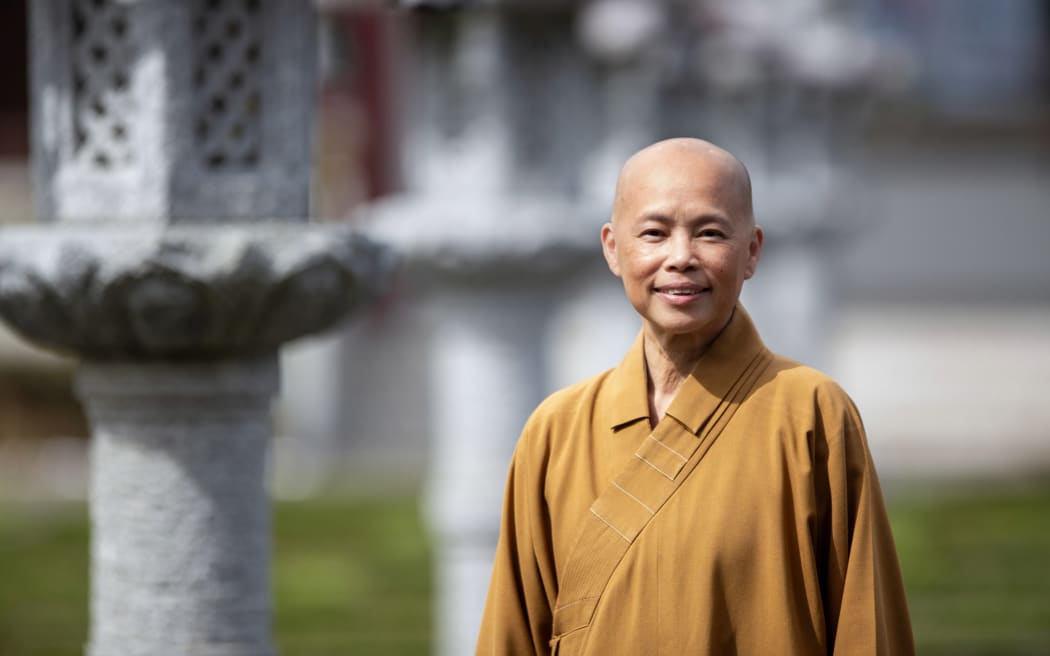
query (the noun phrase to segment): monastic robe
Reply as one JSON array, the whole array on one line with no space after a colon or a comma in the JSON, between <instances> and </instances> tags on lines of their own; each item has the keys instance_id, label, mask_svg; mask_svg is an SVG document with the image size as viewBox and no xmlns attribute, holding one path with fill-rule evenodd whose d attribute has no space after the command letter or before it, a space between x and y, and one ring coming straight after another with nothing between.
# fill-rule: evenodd
<instances>
[{"instance_id":1,"label":"monastic robe","mask_svg":"<svg viewBox=\"0 0 1050 656\"><path fill-rule=\"evenodd\" d=\"M641 336L618 367L551 395L531 416L516 449L509 474L501 532L476 653L486 655L630 655L913 654L914 650L900 571L883 500L858 413L848 396L826 375L768 352L743 308L738 306L728 326L707 350L655 428L649 425L645 361Z\"/></svg>"}]
</instances>

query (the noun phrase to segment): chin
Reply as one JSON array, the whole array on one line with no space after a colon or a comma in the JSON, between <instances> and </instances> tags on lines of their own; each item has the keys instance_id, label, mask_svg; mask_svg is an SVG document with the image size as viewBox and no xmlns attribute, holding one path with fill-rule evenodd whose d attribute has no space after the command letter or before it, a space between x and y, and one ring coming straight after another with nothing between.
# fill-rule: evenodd
<instances>
[{"instance_id":1,"label":"chin","mask_svg":"<svg viewBox=\"0 0 1050 656\"><path fill-rule=\"evenodd\" d=\"M661 321L658 319L649 319L648 323L653 331L666 336L681 337L685 337L692 336L701 337L712 330L711 322L694 320L690 321Z\"/></svg>"},{"instance_id":2,"label":"chin","mask_svg":"<svg viewBox=\"0 0 1050 656\"><path fill-rule=\"evenodd\" d=\"M714 315L706 313L702 316L676 317L661 317L657 316L647 317L647 321L654 330L666 336L687 337L691 336L702 339L710 339L722 330L731 316L732 308L727 311Z\"/></svg>"}]
</instances>

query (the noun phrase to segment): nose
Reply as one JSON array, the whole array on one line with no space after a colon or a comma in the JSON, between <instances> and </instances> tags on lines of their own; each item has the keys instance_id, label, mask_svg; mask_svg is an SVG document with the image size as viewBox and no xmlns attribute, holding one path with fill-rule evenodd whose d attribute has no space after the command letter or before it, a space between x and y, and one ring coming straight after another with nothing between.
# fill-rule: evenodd
<instances>
[{"instance_id":1,"label":"nose","mask_svg":"<svg viewBox=\"0 0 1050 656\"><path fill-rule=\"evenodd\" d=\"M691 270L697 266L697 260L692 241L688 235L680 234L676 234L669 239L668 246L670 250L665 263L668 270L677 271Z\"/></svg>"}]
</instances>

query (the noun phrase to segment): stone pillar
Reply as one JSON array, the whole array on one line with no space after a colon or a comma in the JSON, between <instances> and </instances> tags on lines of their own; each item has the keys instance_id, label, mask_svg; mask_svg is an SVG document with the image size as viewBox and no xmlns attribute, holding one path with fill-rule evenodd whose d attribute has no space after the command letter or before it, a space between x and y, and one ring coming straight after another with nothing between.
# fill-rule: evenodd
<instances>
[{"instance_id":1,"label":"stone pillar","mask_svg":"<svg viewBox=\"0 0 1050 656\"><path fill-rule=\"evenodd\" d=\"M428 300L430 336L430 401L432 409L431 457L425 494L426 512L438 552L436 615L436 643L440 654L472 654L491 571L492 557L498 535L502 499L510 453L524 422L545 391L545 367L542 357L546 323L552 304L548 288L540 281L521 280L510 284L482 285L443 284L433 289Z\"/></svg>"},{"instance_id":2,"label":"stone pillar","mask_svg":"<svg viewBox=\"0 0 1050 656\"><path fill-rule=\"evenodd\" d=\"M270 401L278 385L276 354L283 342L332 326L363 299L387 261L373 244L339 227L307 226L315 53L311 4L294 0L194 0L179 3L124 0L42 0L31 3L35 180L38 212L45 225L5 229L0 236L0 316L28 340L81 357L77 388L92 422L91 513L92 518L90 656L150 656L154 655L265 656L274 652L270 634L269 511L265 473L270 430Z\"/></svg>"},{"instance_id":3,"label":"stone pillar","mask_svg":"<svg viewBox=\"0 0 1050 656\"><path fill-rule=\"evenodd\" d=\"M270 433L269 405L279 383L275 357L269 356L200 363L84 363L79 372L78 389L93 427L90 507L92 522L92 635L87 654L210 654L261 656L274 653L269 632L269 596L270 522L264 474Z\"/></svg>"}]
</instances>

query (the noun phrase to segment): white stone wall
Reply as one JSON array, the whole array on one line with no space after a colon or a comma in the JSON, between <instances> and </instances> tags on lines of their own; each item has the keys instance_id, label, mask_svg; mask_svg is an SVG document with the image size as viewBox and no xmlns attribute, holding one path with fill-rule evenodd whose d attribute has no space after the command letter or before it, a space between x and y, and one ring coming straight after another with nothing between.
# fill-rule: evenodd
<instances>
[{"instance_id":1,"label":"white stone wall","mask_svg":"<svg viewBox=\"0 0 1050 656\"><path fill-rule=\"evenodd\" d=\"M948 476L998 476L1043 472L1050 463L1050 320L1050 307L1026 305L981 306L891 305L864 305L844 311L836 324L832 346L832 370L860 407L873 453L883 476L926 478Z\"/></svg>"}]
</instances>

